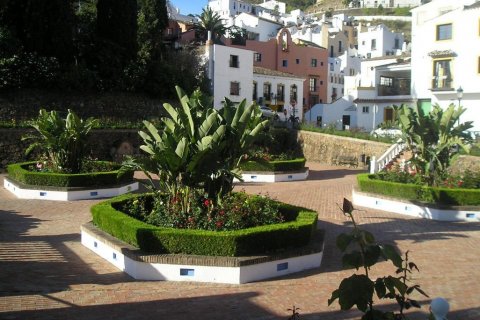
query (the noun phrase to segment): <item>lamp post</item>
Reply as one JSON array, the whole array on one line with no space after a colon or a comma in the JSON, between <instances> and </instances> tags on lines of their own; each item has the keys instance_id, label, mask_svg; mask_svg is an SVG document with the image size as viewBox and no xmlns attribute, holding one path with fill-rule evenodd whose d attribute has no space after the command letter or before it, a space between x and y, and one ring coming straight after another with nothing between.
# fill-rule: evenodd
<instances>
[{"instance_id":1,"label":"lamp post","mask_svg":"<svg viewBox=\"0 0 480 320\"><path fill-rule=\"evenodd\" d=\"M463 90L461 86L460 85L456 91L458 102L458 106L460 109L461 103L461 102L463 95ZM456 124L460 125L460 115L458 118L458 123Z\"/></svg>"},{"instance_id":2,"label":"lamp post","mask_svg":"<svg viewBox=\"0 0 480 320\"><path fill-rule=\"evenodd\" d=\"M459 108L461 104L461 100L463 96L463 91L464 91L461 86L456 90L458 102L458 103Z\"/></svg>"}]
</instances>

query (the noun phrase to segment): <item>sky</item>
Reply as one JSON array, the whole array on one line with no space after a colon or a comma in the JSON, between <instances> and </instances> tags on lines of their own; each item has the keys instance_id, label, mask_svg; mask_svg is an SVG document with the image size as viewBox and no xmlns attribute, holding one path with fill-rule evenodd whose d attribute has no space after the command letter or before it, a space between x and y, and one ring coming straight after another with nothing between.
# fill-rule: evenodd
<instances>
[{"instance_id":1,"label":"sky","mask_svg":"<svg viewBox=\"0 0 480 320\"><path fill-rule=\"evenodd\" d=\"M180 9L180 13L184 15L193 14L199 14L202 12L202 8L203 8L208 4L208 0L170 0L171 3L176 7Z\"/></svg>"}]
</instances>

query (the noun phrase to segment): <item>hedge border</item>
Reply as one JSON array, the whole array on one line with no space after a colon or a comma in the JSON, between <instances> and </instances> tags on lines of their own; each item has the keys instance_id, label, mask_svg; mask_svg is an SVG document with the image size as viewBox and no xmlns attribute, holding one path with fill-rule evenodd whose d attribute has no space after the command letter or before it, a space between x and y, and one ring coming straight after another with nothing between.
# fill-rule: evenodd
<instances>
[{"instance_id":1,"label":"hedge border","mask_svg":"<svg viewBox=\"0 0 480 320\"><path fill-rule=\"evenodd\" d=\"M241 163L240 168L244 171L267 172L275 172L282 171L280 172L297 171L301 170L305 167L306 159L304 158L295 158L297 159L287 160L263 161L249 161Z\"/></svg>"},{"instance_id":2,"label":"hedge border","mask_svg":"<svg viewBox=\"0 0 480 320\"><path fill-rule=\"evenodd\" d=\"M295 220L283 223L268 225L233 231L213 231L169 228L157 227L138 220L116 209L112 206L132 198L145 196L145 194L120 196L94 205L91 209L94 225L105 232L148 253L161 254L186 254L210 256L244 256L282 251L291 248L306 246L310 241L316 229L317 219L317 213L303 208L280 203L280 210L287 214L297 215Z\"/></svg>"},{"instance_id":3,"label":"hedge border","mask_svg":"<svg viewBox=\"0 0 480 320\"><path fill-rule=\"evenodd\" d=\"M374 179L372 174L360 174L356 176L360 191L389 196L396 198L413 201L418 201L431 204L450 206L476 206L480 205L480 189L472 189L431 187L413 184L401 183Z\"/></svg>"},{"instance_id":4,"label":"hedge border","mask_svg":"<svg viewBox=\"0 0 480 320\"><path fill-rule=\"evenodd\" d=\"M127 171L120 175L118 170L102 172L71 174L44 172L34 172L26 169L27 166L36 164L36 162L24 162L8 165L7 167L8 177L15 181L28 186L37 186L57 188L75 188L96 187L113 186L133 181L133 171ZM98 161L104 163L110 163L105 161ZM115 164L119 169L121 165Z\"/></svg>"}]
</instances>

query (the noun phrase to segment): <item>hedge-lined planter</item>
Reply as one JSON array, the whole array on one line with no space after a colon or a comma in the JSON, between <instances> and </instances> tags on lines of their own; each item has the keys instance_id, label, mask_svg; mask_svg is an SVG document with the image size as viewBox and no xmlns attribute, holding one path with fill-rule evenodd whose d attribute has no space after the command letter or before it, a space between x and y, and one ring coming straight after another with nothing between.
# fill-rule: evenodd
<instances>
[{"instance_id":1,"label":"hedge-lined planter","mask_svg":"<svg viewBox=\"0 0 480 320\"><path fill-rule=\"evenodd\" d=\"M240 166L242 170L242 178L243 182L276 182L297 181L306 180L310 171L305 166L306 158L299 158L291 160L260 161L248 161L241 164Z\"/></svg>"},{"instance_id":2,"label":"hedge-lined planter","mask_svg":"<svg viewBox=\"0 0 480 320\"><path fill-rule=\"evenodd\" d=\"M45 172L34 172L27 169L29 166L37 164L35 162L24 162L7 166L8 177L4 179L4 184L5 188L20 198L25 199L57 200L61 201L89 199L112 197L139 189L138 182L134 182L133 176L134 172L132 171L125 172L119 175L119 165L114 165L116 170L104 172L99 172L75 174L68 174Z\"/></svg>"},{"instance_id":3,"label":"hedge-lined planter","mask_svg":"<svg viewBox=\"0 0 480 320\"><path fill-rule=\"evenodd\" d=\"M460 189L438 188L422 186L413 184L406 184L374 179L368 174L359 174L357 178L359 190L353 190L352 195L352 199L354 204L359 206L421 218L444 221L459 221L476 222L480 221L480 190L474 189Z\"/></svg>"},{"instance_id":4,"label":"hedge-lined planter","mask_svg":"<svg viewBox=\"0 0 480 320\"><path fill-rule=\"evenodd\" d=\"M431 187L413 184L400 183L373 179L373 175L367 174L359 174L357 177L358 186L360 191L365 192L383 195L400 199L412 201L418 201L437 205L456 206L480 206L480 190L478 189L449 188Z\"/></svg>"},{"instance_id":5,"label":"hedge-lined planter","mask_svg":"<svg viewBox=\"0 0 480 320\"><path fill-rule=\"evenodd\" d=\"M92 207L93 222L82 226L82 244L100 256L136 279L227 283L238 284L267 279L319 267L323 256L323 233L317 230L317 213L305 209L280 203L280 209L288 222L233 231L207 231L156 227L140 221L114 208L132 197L141 197L146 195L125 195L98 204Z\"/></svg>"},{"instance_id":6,"label":"hedge-lined planter","mask_svg":"<svg viewBox=\"0 0 480 320\"><path fill-rule=\"evenodd\" d=\"M301 247L307 245L311 239L313 233L316 229L317 213L305 209L284 204L280 204L280 210L288 222L277 224L268 225L233 231L211 231L187 229L180 229L157 227L138 220L116 209L121 203L131 197L140 195L127 195L99 203L92 207L93 223L100 229L117 238L146 252L153 253L190 254L212 256L240 256L265 253L285 249L291 247Z\"/></svg>"}]
</instances>

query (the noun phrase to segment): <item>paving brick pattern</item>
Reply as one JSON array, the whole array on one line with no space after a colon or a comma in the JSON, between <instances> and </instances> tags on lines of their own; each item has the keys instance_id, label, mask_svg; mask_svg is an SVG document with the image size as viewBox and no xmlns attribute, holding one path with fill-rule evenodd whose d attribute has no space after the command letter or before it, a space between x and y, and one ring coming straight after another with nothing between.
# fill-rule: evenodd
<instances>
[{"instance_id":1,"label":"paving brick pattern","mask_svg":"<svg viewBox=\"0 0 480 320\"><path fill-rule=\"evenodd\" d=\"M208 284L185 282L169 282L135 281L98 257L80 244L80 225L90 220L89 208L95 201L58 202L33 200L19 200L0 187L0 319L287 319L293 305L300 308L301 319L360 319L357 311L342 312L337 304L328 307L327 300L343 278L352 274L353 270L342 270L339 253L334 244L335 236L351 227L337 207L345 196L350 198L357 170L326 166L309 162L311 173L308 181L270 184L241 185L236 188L252 193L267 194L282 201L316 210L319 214L319 227L326 229L326 245L322 267L317 270L304 272L274 280L241 285ZM411 259L421 268L414 279L431 297L442 296L449 300L451 307L448 319L480 319L480 223L451 223L422 220L368 209L357 213L358 223L373 232L380 241L395 245L402 251L410 250ZM421 311L408 312L410 319L426 319L429 300L419 297L423 304ZM373 276L379 276L393 271L389 264L383 263L373 269ZM386 309L395 305L383 303Z\"/></svg>"}]
</instances>

